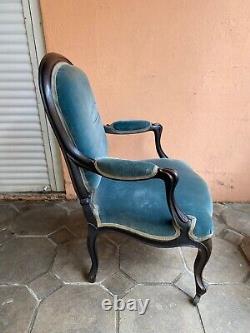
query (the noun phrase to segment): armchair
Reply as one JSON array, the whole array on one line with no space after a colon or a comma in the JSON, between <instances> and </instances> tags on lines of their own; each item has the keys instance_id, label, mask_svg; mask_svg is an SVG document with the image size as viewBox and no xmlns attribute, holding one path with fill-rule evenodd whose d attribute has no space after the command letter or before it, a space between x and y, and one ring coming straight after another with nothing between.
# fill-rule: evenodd
<instances>
[{"instance_id":1,"label":"armchair","mask_svg":"<svg viewBox=\"0 0 250 333\"><path fill-rule=\"evenodd\" d=\"M144 120L128 120L118 121L103 126L96 105L88 80L85 74L68 60L59 54L51 53L45 56L41 62L39 69L39 85L43 102L47 115L64 155L74 187L81 204L88 223L87 245L92 264L88 276L89 283L95 281L98 268L98 259L96 247L96 238L101 232L116 231L125 233L149 244L160 247L168 247L187 246L196 247L198 251L194 266L194 274L196 285L196 294L193 300L195 306L206 291L202 275L203 270L209 259L212 249L211 238L213 234L212 209L212 200L206 183L185 162L168 158L161 146L162 125ZM143 133L151 130L154 134L156 149L160 158L140 161L134 161L108 157L106 133L119 135Z\"/></svg>"}]
</instances>

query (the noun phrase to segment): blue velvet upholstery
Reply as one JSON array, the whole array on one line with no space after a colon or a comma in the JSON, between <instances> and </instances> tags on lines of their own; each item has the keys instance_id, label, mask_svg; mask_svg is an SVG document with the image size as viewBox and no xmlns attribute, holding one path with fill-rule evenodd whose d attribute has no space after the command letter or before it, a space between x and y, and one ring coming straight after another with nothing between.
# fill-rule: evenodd
<instances>
[{"instance_id":1,"label":"blue velvet upholstery","mask_svg":"<svg viewBox=\"0 0 250 333\"><path fill-rule=\"evenodd\" d=\"M144 120L121 120L114 122L106 127L106 131L109 133L120 134L124 134L139 133L148 131L151 125L151 122Z\"/></svg>"},{"instance_id":2,"label":"blue velvet upholstery","mask_svg":"<svg viewBox=\"0 0 250 333\"><path fill-rule=\"evenodd\" d=\"M55 66L52 77L55 102L66 129L77 147L83 155L96 160L95 164L100 173L108 177L128 179L149 178L157 172L156 165L162 168L172 168L178 170L179 180L175 193L177 203L184 213L196 217L196 223L190 235L193 239L203 240L210 237L213 231L212 214L212 201L206 184L191 168L181 161L162 158L138 162L107 158L107 145L106 136L87 77L80 69L68 64L62 63ZM179 236L179 228L172 223L172 218L167 205L164 181L157 179L153 179L129 181L113 180L88 171L82 170L85 184L92 193L92 203L95 207L94 211L101 225L111 226L115 224L118 228L126 228L152 238L170 239ZM136 121L118 121L109 126L115 134L126 134L147 131L152 123L142 120Z\"/></svg>"},{"instance_id":3,"label":"blue velvet upholstery","mask_svg":"<svg viewBox=\"0 0 250 333\"><path fill-rule=\"evenodd\" d=\"M107 154L107 145L106 136L101 119L97 110L96 103L93 95L86 75L81 70L74 66L67 64L63 64L60 66L55 68L54 92L57 105L65 121L65 124L74 142L80 151L87 157L94 159L108 155ZM88 171L84 171L84 173L89 189L93 189L97 187L101 179L102 178L98 175Z\"/></svg>"},{"instance_id":4,"label":"blue velvet upholstery","mask_svg":"<svg viewBox=\"0 0 250 333\"><path fill-rule=\"evenodd\" d=\"M154 177L158 171L158 167L154 164L150 162L146 161L136 161L126 160L115 158L103 157L105 158L100 158L95 161L95 166L98 172L102 175L113 179L128 180L148 179Z\"/></svg>"},{"instance_id":5,"label":"blue velvet upholstery","mask_svg":"<svg viewBox=\"0 0 250 333\"><path fill-rule=\"evenodd\" d=\"M153 179L142 181L117 181L108 179L103 177L99 186L93 198L93 202L97 207L100 220L102 224L109 225L115 224L119 227L133 229L140 233L148 234L152 237L161 237L172 238L176 237L177 233L172 223L172 218L168 209L166 199L164 182L159 179ZM189 215L195 216L197 220L191 236L202 240L211 237L213 232L212 211L212 200L207 186L203 179L194 172L188 165L181 161L168 159L155 159L147 161L154 163L162 168L172 168L177 170L179 177L179 181L176 188L175 195L177 203L184 212Z\"/></svg>"}]
</instances>

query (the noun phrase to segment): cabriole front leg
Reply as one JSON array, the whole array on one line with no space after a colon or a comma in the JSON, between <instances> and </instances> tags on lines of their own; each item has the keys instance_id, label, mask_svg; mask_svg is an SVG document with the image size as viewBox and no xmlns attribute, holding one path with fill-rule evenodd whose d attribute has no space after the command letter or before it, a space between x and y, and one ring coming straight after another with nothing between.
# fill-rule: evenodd
<instances>
[{"instance_id":1,"label":"cabriole front leg","mask_svg":"<svg viewBox=\"0 0 250 333\"><path fill-rule=\"evenodd\" d=\"M98 269L98 260L96 248L96 240L98 232L97 233L97 228L91 224L88 224L88 228L87 245L89 254L91 259L91 264L92 262L91 268L88 274L88 280L90 283L94 283L96 281L96 277Z\"/></svg>"},{"instance_id":2,"label":"cabriole front leg","mask_svg":"<svg viewBox=\"0 0 250 333\"><path fill-rule=\"evenodd\" d=\"M203 277L202 278L203 271L210 257L212 250L212 241L213 240L209 239L203 242L202 242L198 248L198 251L197 256L194 263L194 272L196 288L196 294L193 300L193 305L197 305L200 299L200 297L206 293L207 289L204 282Z\"/></svg>"}]
</instances>

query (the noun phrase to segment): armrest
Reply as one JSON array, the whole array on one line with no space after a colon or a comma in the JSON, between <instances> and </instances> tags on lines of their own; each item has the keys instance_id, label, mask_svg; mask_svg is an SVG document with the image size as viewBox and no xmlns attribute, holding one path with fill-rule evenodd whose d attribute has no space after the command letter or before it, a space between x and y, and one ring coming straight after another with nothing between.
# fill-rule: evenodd
<instances>
[{"instance_id":1,"label":"armrest","mask_svg":"<svg viewBox=\"0 0 250 333\"><path fill-rule=\"evenodd\" d=\"M137 161L125 160L117 158L113 158L103 157L105 158L100 158L95 161L95 166L96 172L105 177L116 180L129 181L143 180L155 178L159 178L163 180L165 184L166 194L166 203L168 207L173 218L174 223L180 228L183 232L188 233L192 223L191 219L180 210L176 203L174 194L175 188L178 182L178 178L177 171L173 169L161 169L156 165L150 162L144 161Z\"/></svg>"},{"instance_id":2,"label":"armrest","mask_svg":"<svg viewBox=\"0 0 250 333\"><path fill-rule=\"evenodd\" d=\"M180 227L180 228L186 235L188 238L188 233L191 227L192 223L192 218L187 215L183 212L181 210L178 206L175 199L175 189L179 179L178 178L178 174L176 170L175 169L163 168L164 169L159 168L158 174L157 177L163 180L165 184L166 194L167 199L168 207L173 218L174 223L176 223L176 225Z\"/></svg>"},{"instance_id":3,"label":"armrest","mask_svg":"<svg viewBox=\"0 0 250 333\"><path fill-rule=\"evenodd\" d=\"M174 194L176 186L178 182L178 175L176 170L164 168L162 169L150 162L144 161L138 161L124 160L116 158L110 158L106 157L95 160L86 159L78 150L75 151L71 149L70 154L67 156L79 166L108 178L116 180L129 181L143 180L155 178L162 179L165 184L167 204L174 222L187 235L191 227L192 221L189 216L185 215L179 208L176 203Z\"/></svg>"},{"instance_id":4,"label":"armrest","mask_svg":"<svg viewBox=\"0 0 250 333\"><path fill-rule=\"evenodd\" d=\"M103 157L105 158L100 158L95 161L95 167L97 172L102 176L116 180L122 180L126 181L129 180L133 181L138 180L143 180L153 178L155 177L158 171L158 166L150 162L142 161L137 161L127 160L116 158Z\"/></svg>"},{"instance_id":5,"label":"armrest","mask_svg":"<svg viewBox=\"0 0 250 333\"><path fill-rule=\"evenodd\" d=\"M149 131L151 128L151 122L144 120L120 120L118 121L111 123L113 124L108 124L104 126L105 130L106 133L115 134L121 134L119 135L126 134L133 134L145 132Z\"/></svg>"},{"instance_id":6,"label":"armrest","mask_svg":"<svg viewBox=\"0 0 250 333\"><path fill-rule=\"evenodd\" d=\"M163 128L161 124L157 123L152 123L148 121L144 120L121 120L117 121L112 123L113 124L108 124L104 126L105 132L111 134L116 134L120 135L129 134L133 134L142 133L150 131L154 132L156 150L160 158L168 158L168 157L163 150L161 146L161 138L162 130Z\"/></svg>"}]
</instances>

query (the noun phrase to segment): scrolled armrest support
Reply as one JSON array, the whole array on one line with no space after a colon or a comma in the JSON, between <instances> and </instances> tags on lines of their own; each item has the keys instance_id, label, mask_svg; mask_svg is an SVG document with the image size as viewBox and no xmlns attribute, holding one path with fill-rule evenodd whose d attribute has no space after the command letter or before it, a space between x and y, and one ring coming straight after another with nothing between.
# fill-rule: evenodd
<instances>
[{"instance_id":1,"label":"scrolled armrest support","mask_svg":"<svg viewBox=\"0 0 250 333\"><path fill-rule=\"evenodd\" d=\"M176 170L172 169L164 168L160 168L156 165L150 162L144 161L137 161L125 160L117 158L112 158L104 157L96 160L94 164L97 173L105 177L115 180L130 181L143 180L155 178L158 178L163 180L165 184L167 203L168 207L173 218L174 223L184 232L188 233L190 229L192 223L192 219L181 211L176 202L174 193L176 186L178 182L178 175Z\"/></svg>"},{"instance_id":2,"label":"scrolled armrest support","mask_svg":"<svg viewBox=\"0 0 250 333\"><path fill-rule=\"evenodd\" d=\"M110 134L125 135L132 134L136 134L148 132L150 131L154 133L155 143L156 149L158 154L160 158L168 158L168 157L164 152L161 145L161 137L163 128L161 124L157 123L152 123L146 120L120 120L118 121L111 123L113 124L108 124L104 126L105 132Z\"/></svg>"},{"instance_id":3,"label":"scrolled armrest support","mask_svg":"<svg viewBox=\"0 0 250 333\"><path fill-rule=\"evenodd\" d=\"M175 223L185 232L188 232L191 226L192 220L191 218L183 213L178 206L175 200L175 196L174 193L176 186L178 182L178 175L176 170L172 169L165 168L163 169L159 168L158 172L157 177L162 179L165 183L166 193L168 206L171 214Z\"/></svg>"},{"instance_id":4,"label":"scrolled armrest support","mask_svg":"<svg viewBox=\"0 0 250 333\"><path fill-rule=\"evenodd\" d=\"M174 193L178 180L177 170L165 168L160 168L152 162L144 161L136 161L105 157L94 160L85 159L78 150L72 150L69 156L78 166L83 167L100 175L114 180L129 181L146 180L155 178L162 179L165 184L167 203L168 207L173 218L174 223L176 223L182 231L188 233L192 223L192 219L181 211L176 202Z\"/></svg>"},{"instance_id":5,"label":"scrolled armrest support","mask_svg":"<svg viewBox=\"0 0 250 333\"><path fill-rule=\"evenodd\" d=\"M168 157L163 150L161 144L161 137L163 129L162 125L158 123L153 123L152 125L151 123L151 128L150 130L154 132L155 142L156 149L158 154L160 158L168 158Z\"/></svg>"}]
</instances>

